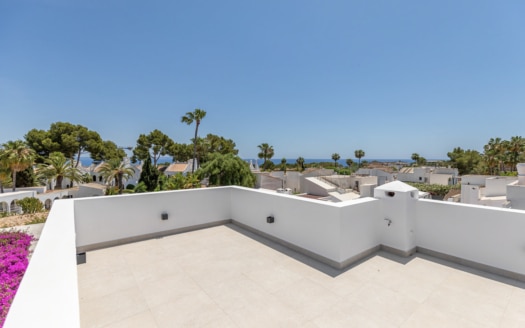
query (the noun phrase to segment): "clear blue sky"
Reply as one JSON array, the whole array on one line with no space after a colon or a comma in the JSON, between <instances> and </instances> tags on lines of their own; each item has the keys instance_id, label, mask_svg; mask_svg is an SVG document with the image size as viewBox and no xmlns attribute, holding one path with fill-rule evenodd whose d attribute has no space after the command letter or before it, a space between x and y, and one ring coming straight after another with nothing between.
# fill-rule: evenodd
<instances>
[{"instance_id":1,"label":"clear blue sky","mask_svg":"<svg viewBox=\"0 0 525 328\"><path fill-rule=\"evenodd\" d=\"M443 158L455 147L480 150L492 136L507 139L515 135L525 135L525 1L391 1L230 0L211 1L50 0L2 0L0 4L0 142L22 138L31 128L48 129L52 122L65 121L83 125L122 146L134 146L138 135L158 128L177 142L189 144L194 129L180 123L181 116L197 107L208 112L199 132L201 136L211 133L234 139L243 158L256 158L259 143L267 142L275 147L275 158L328 158L337 151L342 159L353 158L354 150L363 149L367 158L409 158L414 151L428 159Z\"/></svg>"}]
</instances>

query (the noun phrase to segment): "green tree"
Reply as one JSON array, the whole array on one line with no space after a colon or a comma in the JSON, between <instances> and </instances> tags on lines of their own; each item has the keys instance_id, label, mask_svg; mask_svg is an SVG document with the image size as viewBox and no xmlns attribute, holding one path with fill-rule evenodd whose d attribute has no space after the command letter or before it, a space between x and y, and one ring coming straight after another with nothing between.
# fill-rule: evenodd
<instances>
[{"instance_id":1,"label":"green tree","mask_svg":"<svg viewBox=\"0 0 525 328\"><path fill-rule=\"evenodd\" d=\"M352 166L354 163L355 162L351 159L346 159L346 163L348 167L352 167Z\"/></svg>"},{"instance_id":2,"label":"green tree","mask_svg":"<svg viewBox=\"0 0 525 328\"><path fill-rule=\"evenodd\" d=\"M451 163L453 167L458 168L459 175L463 175L473 173L475 169L482 160L480 153L474 150L464 150L459 147L455 147L452 152L448 152L447 155L450 159L450 163Z\"/></svg>"},{"instance_id":3,"label":"green tree","mask_svg":"<svg viewBox=\"0 0 525 328\"><path fill-rule=\"evenodd\" d=\"M298 157L296 161L296 163L300 172L304 171L304 163L305 161L303 157Z\"/></svg>"},{"instance_id":4,"label":"green tree","mask_svg":"<svg viewBox=\"0 0 525 328\"><path fill-rule=\"evenodd\" d=\"M156 167L152 165L149 155L144 161L142 169L139 180L139 183L143 183L145 187L145 191L151 192L155 190L158 184L159 175L159 171Z\"/></svg>"},{"instance_id":5,"label":"green tree","mask_svg":"<svg viewBox=\"0 0 525 328\"><path fill-rule=\"evenodd\" d=\"M55 189L62 189L62 183L64 178L68 178L72 182L79 182L83 181L82 173L77 168L72 165L71 161L66 158L62 153L58 152L54 152L50 154L48 159L46 159L44 164L38 164L38 175L45 178L47 180L56 180Z\"/></svg>"},{"instance_id":6,"label":"green tree","mask_svg":"<svg viewBox=\"0 0 525 328\"><path fill-rule=\"evenodd\" d=\"M188 112L181 118L181 122L186 124L189 125L193 124L195 122L194 146L193 154L193 158L192 173L194 173L195 168L196 164L195 162L197 149L198 133L198 129L200 124L202 120L206 115L206 111L205 111L198 108L192 112Z\"/></svg>"},{"instance_id":7,"label":"green tree","mask_svg":"<svg viewBox=\"0 0 525 328\"><path fill-rule=\"evenodd\" d=\"M334 167L337 168L337 162L340 158L340 155L337 153L333 153L331 158L332 158L333 161L334 159Z\"/></svg>"},{"instance_id":8,"label":"green tree","mask_svg":"<svg viewBox=\"0 0 525 328\"><path fill-rule=\"evenodd\" d=\"M280 165L282 172L283 170L286 175L287 166L287 162L286 158L282 158L281 161L281 165Z\"/></svg>"},{"instance_id":9,"label":"green tree","mask_svg":"<svg viewBox=\"0 0 525 328\"><path fill-rule=\"evenodd\" d=\"M12 174L13 187L12 191L16 191L16 178L17 172L24 170L32 165L36 155L34 150L28 147L24 142L20 140L14 141L9 141L3 144L0 153L0 161L3 161L9 168Z\"/></svg>"},{"instance_id":10,"label":"green tree","mask_svg":"<svg viewBox=\"0 0 525 328\"><path fill-rule=\"evenodd\" d=\"M159 130L155 129L147 135L143 134L139 135L136 146L133 150L132 162L136 162L138 159L143 161L149 158L153 160L153 164L156 168L158 159L162 156L169 154L173 148L174 143L172 139Z\"/></svg>"},{"instance_id":11,"label":"green tree","mask_svg":"<svg viewBox=\"0 0 525 328\"><path fill-rule=\"evenodd\" d=\"M216 186L235 185L249 187L253 187L255 184L255 176L250 169L249 164L234 154L226 154L215 153L210 154L209 161L202 165L197 172L199 179L209 178L209 184Z\"/></svg>"},{"instance_id":12,"label":"green tree","mask_svg":"<svg viewBox=\"0 0 525 328\"><path fill-rule=\"evenodd\" d=\"M124 149L132 150L132 147L124 147L126 148L118 147L113 141L106 140L101 143L99 152L91 156L93 160L98 161L108 161L114 159L121 161L126 157L126 153L125 153Z\"/></svg>"},{"instance_id":13,"label":"green tree","mask_svg":"<svg viewBox=\"0 0 525 328\"><path fill-rule=\"evenodd\" d=\"M7 162L0 159L0 193L4 193L4 186L12 182L11 177L11 172L9 166ZM0 157L1 155L1 148L0 150Z\"/></svg>"},{"instance_id":14,"label":"green tree","mask_svg":"<svg viewBox=\"0 0 525 328\"><path fill-rule=\"evenodd\" d=\"M205 138L199 138L197 150L197 157L200 164L205 163L208 159L208 155L214 153L228 154L229 153L236 155L238 154L238 150L236 149L236 145L234 141L230 139L225 139L224 137L212 134L208 134Z\"/></svg>"},{"instance_id":15,"label":"green tree","mask_svg":"<svg viewBox=\"0 0 525 328\"><path fill-rule=\"evenodd\" d=\"M361 167L361 158L365 156L365 152L363 150L359 149L354 151L355 158L358 158L358 167Z\"/></svg>"},{"instance_id":16,"label":"green tree","mask_svg":"<svg viewBox=\"0 0 525 328\"><path fill-rule=\"evenodd\" d=\"M173 143L169 151L169 152L173 157L173 161L176 162L186 162L193 157L192 156L193 145L176 143Z\"/></svg>"},{"instance_id":17,"label":"green tree","mask_svg":"<svg viewBox=\"0 0 525 328\"><path fill-rule=\"evenodd\" d=\"M417 165L419 161L420 157L421 156L417 153L413 153L411 157L411 159L416 163L413 163Z\"/></svg>"},{"instance_id":18,"label":"green tree","mask_svg":"<svg viewBox=\"0 0 525 328\"><path fill-rule=\"evenodd\" d=\"M98 133L87 128L81 125L77 125L66 122L56 122L51 124L49 131L33 129L28 132L25 136L26 141L29 147L34 150L41 158L39 162L43 162L43 159L48 158L50 153L58 151L64 154L77 167L80 162L80 157L82 153L89 152L92 159L96 159L102 149L103 145L102 139Z\"/></svg>"},{"instance_id":19,"label":"green tree","mask_svg":"<svg viewBox=\"0 0 525 328\"><path fill-rule=\"evenodd\" d=\"M496 175L500 169L500 163L503 159L504 156L503 145L501 138L491 138L488 143L484 146L484 150L483 157L485 163L488 170L488 174Z\"/></svg>"},{"instance_id":20,"label":"green tree","mask_svg":"<svg viewBox=\"0 0 525 328\"><path fill-rule=\"evenodd\" d=\"M506 157L508 165L510 166L510 170L511 172L516 170L516 166L519 162L522 155L525 150L525 139L520 136L513 136L510 140L505 142Z\"/></svg>"},{"instance_id":21,"label":"green tree","mask_svg":"<svg viewBox=\"0 0 525 328\"><path fill-rule=\"evenodd\" d=\"M258 157L259 159L263 159L264 162L271 159L274 155L274 151L273 146L271 146L267 143L263 143L257 146L260 150L259 154L258 152Z\"/></svg>"},{"instance_id":22,"label":"green tree","mask_svg":"<svg viewBox=\"0 0 525 328\"><path fill-rule=\"evenodd\" d=\"M32 165L27 167L24 170L17 172L16 177L16 187L18 188L27 187L31 187L37 185L38 181L37 179Z\"/></svg>"},{"instance_id":23,"label":"green tree","mask_svg":"<svg viewBox=\"0 0 525 328\"><path fill-rule=\"evenodd\" d=\"M124 188L123 184L123 180L132 177L135 172L134 168L133 168L126 163L117 159L112 159L102 164L99 168L100 173L104 178L107 184L108 183L113 180L114 180L118 189L118 193L122 194Z\"/></svg>"}]
</instances>

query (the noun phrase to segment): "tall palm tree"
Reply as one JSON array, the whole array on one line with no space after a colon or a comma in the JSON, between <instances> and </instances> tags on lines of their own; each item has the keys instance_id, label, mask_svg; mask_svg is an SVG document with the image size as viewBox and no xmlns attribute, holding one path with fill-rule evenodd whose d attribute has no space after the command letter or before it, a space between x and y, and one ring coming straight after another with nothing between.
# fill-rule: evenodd
<instances>
[{"instance_id":1,"label":"tall palm tree","mask_svg":"<svg viewBox=\"0 0 525 328\"><path fill-rule=\"evenodd\" d=\"M55 189L62 189L62 183L64 178L68 178L72 182L81 182L83 179L82 175L79 169L72 165L71 161L66 158L62 153L58 152L52 152L43 164L38 165L38 172L40 176L50 180L56 180Z\"/></svg>"},{"instance_id":2,"label":"tall palm tree","mask_svg":"<svg viewBox=\"0 0 525 328\"><path fill-rule=\"evenodd\" d=\"M302 172L304 169L304 163L305 161L303 157L298 157L296 161L296 162L298 166L300 171Z\"/></svg>"},{"instance_id":3,"label":"tall palm tree","mask_svg":"<svg viewBox=\"0 0 525 328\"><path fill-rule=\"evenodd\" d=\"M27 146L24 142L20 140L15 141L9 141L3 144L3 148L0 153L0 160L4 162L10 169L12 173L13 187L12 191L16 191L16 173L22 171L32 165L36 155L35 151Z\"/></svg>"},{"instance_id":4,"label":"tall palm tree","mask_svg":"<svg viewBox=\"0 0 525 328\"><path fill-rule=\"evenodd\" d=\"M333 161L334 159L334 165L337 169L337 162L340 158L340 155L337 153L333 153L331 158L332 158Z\"/></svg>"},{"instance_id":5,"label":"tall palm tree","mask_svg":"<svg viewBox=\"0 0 525 328\"><path fill-rule=\"evenodd\" d=\"M115 180L119 190L119 194L122 194L123 190L123 180L132 177L136 170L128 164L118 159L112 159L107 162L103 163L98 170L104 178L107 184L108 183L113 180Z\"/></svg>"},{"instance_id":6,"label":"tall palm tree","mask_svg":"<svg viewBox=\"0 0 525 328\"><path fill-rule=\"evenodd\" d=\"M265 162L273 157L274 153L274 151L273 146L271 146L267 143L263 143L257 146L260 150L260 151L258 154L258 158L263 159L264 163Z\"/></svg>"},{"instance_id":7,"label":"tall palm tree","mask_svg":"<svg viewBox=\"0 0 525 328\"><path fill-rule=\"evenodd\" d=\"M357 150L355 150L354 154L357 159L358 157L358 167L360 167L361 159L361 158L365 156L365 152L363 150L359 149Z\"/></svg>"},{"instance_id":8,"label":"tall palm tree","mask_svg":"<svg viewBox=\"0 0 525 328\"><path fill-rule=\"evenodd\" d=\"M181 118L181 122L190 125L194 122L196 123L195 130L194 141L193 162L192 169L192 173L194 173L195 167L195 160L196 158L198 130L200 124L202 120L206 115L206 111L197 108L192 112L188 112Z\"/></svg>"}]
</instances>

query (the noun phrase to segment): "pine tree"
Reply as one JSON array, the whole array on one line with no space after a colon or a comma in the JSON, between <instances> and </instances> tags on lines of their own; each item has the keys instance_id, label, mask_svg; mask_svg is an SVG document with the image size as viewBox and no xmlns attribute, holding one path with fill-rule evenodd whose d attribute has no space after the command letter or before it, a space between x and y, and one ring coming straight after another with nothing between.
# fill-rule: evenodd
<instances>
[{"instance_id":1,"label":"pine tree","mask_svg":"<svg viewBox=\"0 0 525 328\"><path fill-rule=\"evenodd\" d=\"M145 160L143 165L141 174L139 179L139 183L142 182L146 185L147 192L151 192L155 190L158 184L159 172L156 167L153 166L151 160L150 156L147 156Z\"/></svg>"}]
</instances>

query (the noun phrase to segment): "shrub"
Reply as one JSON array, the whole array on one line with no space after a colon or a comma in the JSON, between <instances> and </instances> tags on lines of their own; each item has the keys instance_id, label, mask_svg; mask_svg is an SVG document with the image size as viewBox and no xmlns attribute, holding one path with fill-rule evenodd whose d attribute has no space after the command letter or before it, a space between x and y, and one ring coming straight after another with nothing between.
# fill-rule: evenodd
<instances>
[{"instance_id":1,"label":"shrub","mask_svg":"<svg viewBox=\"0 0 525 328\"><path fill-rule=\"evenodd\" d=\"M28 261L29 247L34 238L30 235L26 233L18 231L0 232L0 327L3 326L5 320L11 304L28 265Z\"/></svg>"},{"instance_id":2,"label":"shrub","mask_svg":"<svg viewBox=\"0 0 525 328\"><path fill-rule=\"evenodd\" d=\"M458 189L461 187L458 185L444 185L434 184L414 183L410 183L408 182L407 184L411 185L419 190L424 192L428 192L432 195L439 196L443 196L447 194L451 189Z\"/></svg>"},{"instance_id":3,"label":"shrub","mask_svg":"<svg viewBox=\"0 0 525 328\"><path fill-rule=\"evenodd\" d=\"M134 190L135 186L136 185L131 184L127 184L126 188L124 189L133 190Z\"/></svg>"},{"instance_id":4,"label":"shrub","mask_svg":"<svg viewBox=\"0 0 525 328\"><path fill-rule=\"evenodd\" d=\"M21 207L24 214L30 214L39 212L43 211L44 207L43 203L38 199L33 197L27 197L17 201L17 204Z\"/></svg>"}]
</instances>

